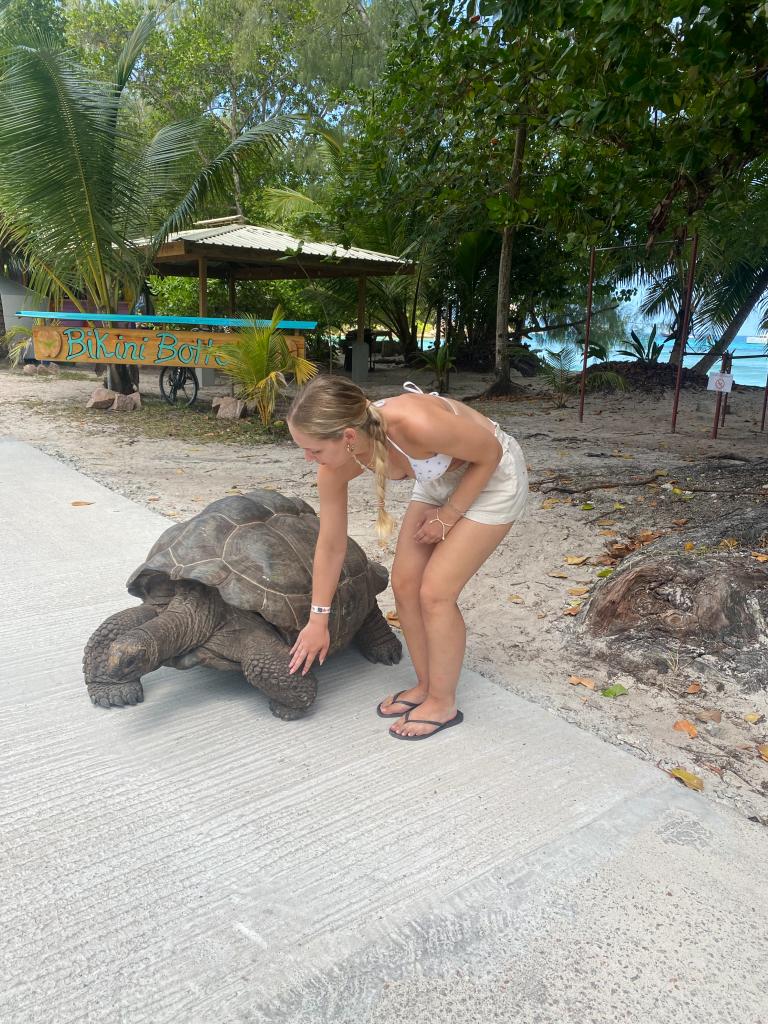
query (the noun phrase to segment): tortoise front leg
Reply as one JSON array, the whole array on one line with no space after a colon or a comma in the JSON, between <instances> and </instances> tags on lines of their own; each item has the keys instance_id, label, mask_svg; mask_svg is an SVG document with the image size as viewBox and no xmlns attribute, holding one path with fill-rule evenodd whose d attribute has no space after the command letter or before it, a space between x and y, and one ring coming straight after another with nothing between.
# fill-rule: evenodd
<instances>
[{"instance_id":1,"label":"tortoise front leg","mask_svg":"<svg viewBox=\"0 0 768 1024\"><path fill-rule=\"evenodd\" d=\"M143 689L139 678L132 680L116 680L110 677L107 667L107 655L112 644L119 637L155 617L157 613L147 605L139 605L119 612L106 619L91 636L85 648L83 660L83 668L87 689L93 704L104 707L130 705L143 701Z\"/></svg>"},{"instance_id":2,"label":"tortoise front leg","mask_svg":"<svg viewBox=\"0 0 768 1024\"><path fill-rule=\"evenodd\" d=\"M250 684L268 696L270 709L275 716L285 720L293 720L303 716L316 698L317 681L311 670L304 676L299 673L289 674L290 647L267 623L262 620L251 626L242 641L242 652L241 663L243 673Z\"/></svg>"}]
</instances>

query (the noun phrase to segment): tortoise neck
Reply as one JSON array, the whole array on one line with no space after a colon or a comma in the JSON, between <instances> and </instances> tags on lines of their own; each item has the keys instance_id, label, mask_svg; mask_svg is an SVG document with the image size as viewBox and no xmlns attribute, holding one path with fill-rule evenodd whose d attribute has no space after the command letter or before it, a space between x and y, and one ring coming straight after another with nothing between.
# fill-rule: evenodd
<instances>
[{"instance_id":1,"label":"tortoise neck","mask_svg":"<svg viewBox=\"0 0 768 1024\"><path fill-rule=\"evenodd\" d=\"M218 594L210 588L194 583L180 581L175 594L165 609L152 619L135 630L136 636L141 636L152 662L151 671L169 661L199 646L206 641L219 624L222 616L222 602Z\"/></svg>"}]
</instances>

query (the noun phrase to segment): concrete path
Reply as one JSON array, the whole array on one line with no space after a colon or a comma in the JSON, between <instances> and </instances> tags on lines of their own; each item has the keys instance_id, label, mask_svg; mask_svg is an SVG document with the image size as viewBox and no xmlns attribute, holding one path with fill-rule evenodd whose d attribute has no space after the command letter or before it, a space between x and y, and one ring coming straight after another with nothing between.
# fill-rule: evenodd
<instances>
[{"instance_id":1,"label":"concrete path","mask_svg":"<svg viewBox=\"0 0 768 1024\"><path fill-rule=\"evenodd\" d=\"M105 616L129 603L123 582L168 522L23 444L0 441L0 565L2 569L0 632L0 1020L5 1024L209 1024L291 1022L298 1024L490 1024L613 1024L765 1024L768 1019L768 837L762 828L721 812L662 773L468 672L460 690L466 724L422 745L393 741L373 711L378 698L409 683L408 665L378 669L349 653L327 663L314 713L298 723L279 722L240 677L209 671L159 671L146 681L146 702L135 708L105 711L89 704L79 664L87 636Z\"/></svg>"}]
</instances>

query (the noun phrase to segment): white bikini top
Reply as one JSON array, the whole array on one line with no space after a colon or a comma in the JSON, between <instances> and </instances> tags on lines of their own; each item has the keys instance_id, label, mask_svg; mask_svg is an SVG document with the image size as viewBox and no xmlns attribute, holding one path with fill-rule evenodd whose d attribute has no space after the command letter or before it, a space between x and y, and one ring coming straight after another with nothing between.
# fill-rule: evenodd
<instances>
[{"instance_id":1,"label":"white bikini top","mask_svg":"<svg viewBox=\"0 0 768 1024\"><path fill-rule=\"evenodd\" d=\"M426 459L415 459L410 456L387 435L388 442L407 459L413 470L416 480L423 483L435 480L444 475L448 469L453 459L452 455L438 453ZM410 393L425 394L419 386L412 382L408 381L403 384L403 389ZM449 400L440 395L436 391L428 394L443 399L454 414L459 415ZM388 399L382 399L372 403L378 407L383 406Z\"/></svg>"}]
</instances>

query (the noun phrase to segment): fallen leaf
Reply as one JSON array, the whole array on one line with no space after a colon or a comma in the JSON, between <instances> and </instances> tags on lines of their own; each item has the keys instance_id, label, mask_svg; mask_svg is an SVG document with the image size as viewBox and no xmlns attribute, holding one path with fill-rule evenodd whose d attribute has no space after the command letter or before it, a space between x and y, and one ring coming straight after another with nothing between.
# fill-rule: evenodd
<instances>
[{"instance_id":1,"label":"fallen leaf","mask_svg":"<svg viewBox=\"0 0 768 1024\"><path fill-rule=\"evenodd\" d=\"M570 555L565 558L566 564L571 565L581 565L587 562L589 556L576 556Z\"/></svg>"},{"instance_id":2,"label":"fallen leaf","mask_svg":"<svg viewBox=\"0 0 768 1024\"><path fill-rule=\"evenodd\" d=\"M630 541L624 542L616 542L607 544L608 551L613 558L618 559L623 558L637 550L639 544Z\"/></svg>"},{"instance_id":3,"label":"fallen leaf","mask_svg":"<svg viewBox=\"0 0 768 1024\"><path fill-rule=\"evenodd\" d=\"M698 730L690 721L684 720L679 720L674 723L673 728L676 731L686 732L690 738L696 738L698 735Z\"/></svg>"},{"instance_id":4,"label":"fallen leaf","mask_svg":"<svg viewBox=\"0 0 768 1024\"><path fill-rule=\"evenodd\" d=\"M587 511L592 510L595 508L594 504L590 502L586 502L580 506L581 510Z\"/></svg>"},{"instance_id":5,"label":"fallen leaf","mask_svg":"<svg viewBox=\"0 0 768 1024\"><path fill-rule=\"evenodd\" d=\"M644 545L652 542L662 536L661 532L648 529L644 529L639 532L637 539Z\"/></svg>"},{"instance_id":6,"label":"fallen leaf","mask_svg":"<svg viewBox=\"0 0 768 1024\"><path fill-rule=\"evenodd\" d=\"M546 613L540 612L538 613L537 614L537 618L540 619L546 619Z\"/></svg>"},{"instance_id":7,"label":"fallen leaf","mask_svg":"<svg viewBox=\"0 0 768 1024\"><path fill-rule=\"evenodd\" d=\"M752 551L751 554L752 557L759 562L762 563L768 562L768 554L757 552Z\"/></svg>"},{"instance_id":8,"label":"fallen leaf","mask_svg":"<svg viewBox=\"0 0 768 1024\"><path fill-rule=\"evenodd\" d=\"M557 505L561 503L561 499L553 498L546 498L542 503L541 508L544 509L549 510L553 508Z\"/></svg>"},{"instance_id":9,"label":"fallen leaf","mask_svg":"<svg viewBox=\"0 0 768 1024\"><path fill-rule=\"evenodd\" d=\"M599 536L613 537L617 536L617 531L610 529L603 529L599 531Z\"/></svg>"},{"instance_id":10,"label":"fallen leaf","mask_svg":"<svg viewBox=\"0 0 768 1024\"><path fill-rule=\"evenodd\" d=\"M618 502L616 502L613 507L614 511L622 511L625 509L625 505L622 504Z\"/></svg>"},{"instance_id":11,"label":"fallen leaf","mask_svg":"<svg viewBox=\"0 0 768 1024\"><path fill-rule=\"evenodd\" d=\"M703 763L702 766L703 767L717 775L722 778L724 773L724 769L717 765L709 763Z\"/></svg>"},{"instance_id":12,"label":"fallen leaf","mask_svg":"<svg viewBox=\"0 0 768 1024\"><path fill-rule=\"evenodd\" d=\"M579 602L578 604L569 606L568 608L564 609L563 613L564 615L573 616L577 615L581 609L581 605Z\"/></svg>"},{"instance_id":13,"label":"fallen leaf","mask_svg":"<svg viewBox=\"0 0 768 1024\"><path fill-rule=\"evenodd\" d=\"M174 472L178 475L182 475L185 473L184 469L181 468L177 468Z\"/></svg>"},{"instance_id":14,"label":"fallen leaf","mask_svg":"<svg viewBox=\"0 0 768 1024\"><path fill-rule=\"evenodd\" d=\"M591 564L596 565L615 566L617 559L606 553L604 553L592 560Z\"/></svg>"},{"instance_id":15,"label":"fallen leaf","mask_svg":"<svg viewBox=\"0 0 768 1024\"><path fill-rule=\"evenodd\" d=\"M615 684L604 689L600 693L601 696L609 698L614 698L628 693L629 691L622 684Z\"/></svg>"},{"instance_id":16,"label":"fallen leaf","mask_svg":"<svg viewBox=\"0 0 768 1024\"><path fill-rule=\"evenodd\" d=\"M698 776L680 767L670 770L669 775L683 782L687 787L697 791L704 791L704 785L703 780Z\"/></svg>"},{"instance_id":17,"label":"fallen leaf","mask_svg":"<svg viewBox=\"0 0 768 1024\"><path fill-rule=\"evenodd\" d=\"M71 502L72 507L82 507L89 506L94 503L90 501L80 500L76 500Z\"/></svg>"},{"instance_id":18,"label":"fallen leaf","mask_svg":"<svg viewBox=\"0 0 768 1024\"><path fill-rule=\"evenodd\" d=\"M386 619L390 624L396 628L401 628L400 620L396 611L390 611L386 613Z\"/></svg>"},{"instance_id":19,"label":"fallen leaf","mask_svg":"<svg viewBox=\"0 0 768 1024\"><path fill-rule=\"evenodd\" d=\"M672 521L674 526L681 527L686 526L690 519L685 518L679 518Z\"/></svg>"},{"instance_id":20,"label":"fallen leaf","mask_svg":"<svg viewBox=\"0 0 768 1024\"><path fill-rule=\"evenodd\" d=\"M595 690L596 686L595 682L591 678L581 677L572 674L569 678L569 683L572 685L581 685L591 690Z\"/></svg>"},{"instance_id":21,"label":"fallen leaf","mask_svg":"<svg viewBox=\"0 0 768 1024\"><path fill-rule=\"evenodd\" d=\"M524 604L524 599L522 596L515 594L510 594L507 599L509 603L520 604Z\"/></svg>"},{"instance_id":22,"label":"fallen leaf","mask_svg":"<svg viewBox=\"0 0 768 1024\"><path fill-rule=\"evenodd\" d=\"M567 573L558 571L553 571L548 573L549 577L560 579L568 579L569 577Z\"/></svg>"},{"instance_id":23,"label":"fallen leaf","mask_svg":"<svg viewBox=\"0 0 768 1024\"><path fill-rule=\"evenodd\" d=\"M720 549L727 550L733 550L739 548L739 541L735 538L724 538L718 545Z\"/></svg>"},{"instance_id":24,"label":"fallen leaf","mask_svg":"<svg viewBox=\"0 0 768 1024\"><path fill-rule=\"evenodd\" d=\"M722 714L720 710L714 709L705 709L700 711L695 712L695 718L700 721L705 722L710 722L721 723Z\"/></svg>"},{"instance_id":25,"label":"fallen leaf","mask_svg":"<svg viewBox=\"0 0 768 1024\"><path fill-rule=\"evenodd\" d=\"M697 694L701 691L702 687L699 682L693 682L687 687L686 692L688 694Z\"/></svg>"},{"instance_id":26,"label":"fallen leaf","mask_svg":"<svg viewBox=\"0 0 768 1024\"><path fill-rule=\"evenodd\" d=\"M585 595L589 593L589 587L571 587L573 588L568 588L567 593L573 596L579 597Z\"/></svg>"},{"instance_id":27,"label":"fallen leaf","mask_svg":"<svg viewBox=\"0 0 768 1024\"><path fill-rule=\"evenodd\" d=\"M615 570L612 568L603 568L596 573L597 577L602 578L606 578L613 574Z\"/></svg>"},{"instance_id":28,"label":"fallen leaf","mask_svg":"<svg viewBox=\"0 0 768 1024\"><path fill-rule=\"evenodd\" d=\"M757 750L760 757L768 763L768 744L757 746Z\"/></svg>"},{"instance_id":29,"label":"fallen leaf","mask_svg":"<svg viewBox=\"0 0 768 1024\"><path fill-rule=\"evenodd\" d=\"M654 471L656 476L667 476L668 474L668 470L666 469L657 469Z\"/></svg>"},{"instance_id":30,"label":"fallen leaf","mask_svg":"<svg viewBox=\"0 0 768 1024\"><path fill-rule=\"evenodd\" d=\"M609 519L602 519L597 521L597 525L603 527L610 527L615 525L615 520Z\"/></svg>"},{"instance_id":31,"label":"fallen leaf","mask_svg":"<svg viewBox=\"0 0 768 1024\"><path fill-rule=\"evenodd\" d=\"M151 496L146 499L149 502L155 502L160 500L159 496Z\"/></svg>"},{"instance_id":32,"label":"fallen leaf","mask_svg":"<svg viewBox=\"0 0 768 1024\"><path fill-rule=\"evenodd\" d=\"M684 550L689 552L695 550L696 544L692 542L686 542L684 545Z\"/></svg>"},{"instance_id":33,"label":"fallen leaf","mask_svg":"<svg viewBox=\"0 0 768 1024\"><path fill-rule=\"evenodd\" d=\"M765 720L765 715L761 713L753 712L755 713L749 713L744 716L744 720L751 725L757 725Z\"/></svg>"}]
</instances>

